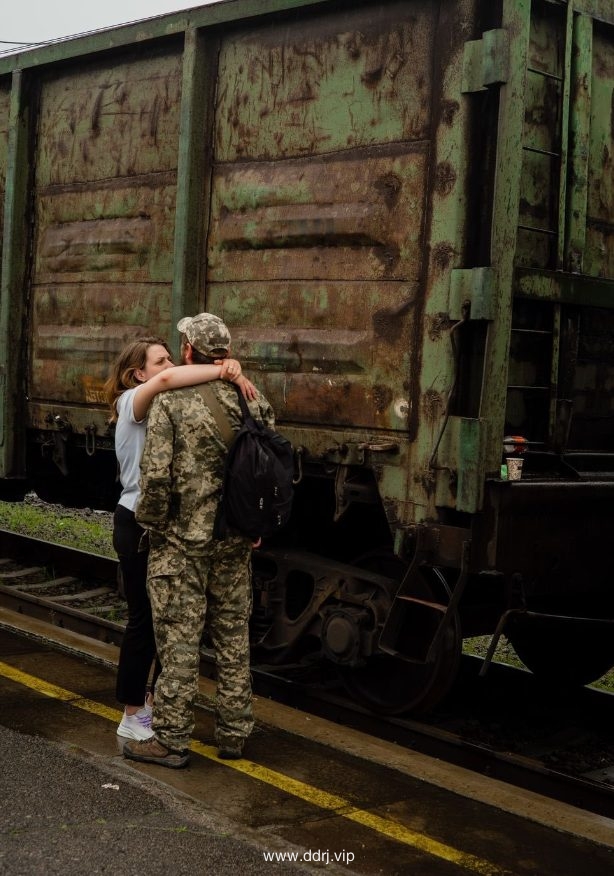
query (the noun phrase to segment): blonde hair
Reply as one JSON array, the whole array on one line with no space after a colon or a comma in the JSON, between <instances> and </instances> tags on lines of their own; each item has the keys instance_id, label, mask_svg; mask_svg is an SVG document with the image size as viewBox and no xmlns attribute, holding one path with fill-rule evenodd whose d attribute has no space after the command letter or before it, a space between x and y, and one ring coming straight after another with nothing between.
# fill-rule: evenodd
<instances>
[{"instance_id":1,"label":"blonde hair","mask_svg":"<svg viewBox=\"0 0 614 876\"><path fill-rule=\"evenodd\" d=\"M144 369L146 365L148 351L151 346L158 345L163 346L171 356L171 351L166 341L160 337L150 336L146 337L140 337L126 345L118 356L113 366L109 377L105 384L105 394L111 410L111 422L115 422L117 418L117 400L125 391L138 385L142 382L136 376L136 371Z\"/></svg>"}]
</instances>

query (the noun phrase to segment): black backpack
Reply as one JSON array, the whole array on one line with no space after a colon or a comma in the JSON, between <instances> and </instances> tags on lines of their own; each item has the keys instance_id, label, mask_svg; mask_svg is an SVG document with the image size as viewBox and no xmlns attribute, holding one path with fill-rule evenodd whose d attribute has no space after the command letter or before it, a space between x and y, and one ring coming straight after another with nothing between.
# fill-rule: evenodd
<instances>
[{"instance_id":1,"label":"black backpack","mask_svg":"<svg viewBox=\"0 0 614 876\"><path fill-rule=\"evenodd\" d=\"M213 415L225 441L229 447L225 463L222 493L214 530L214 537L223 538L234 532L255 540L269 537L280 531L289 520L293 496L294 458L292 446L287 439L254 419L240 390L236 389L244 421L237 432L233 431L227 416L211 388L204 384L198 387Z\"/></svg>"}]
</instances>

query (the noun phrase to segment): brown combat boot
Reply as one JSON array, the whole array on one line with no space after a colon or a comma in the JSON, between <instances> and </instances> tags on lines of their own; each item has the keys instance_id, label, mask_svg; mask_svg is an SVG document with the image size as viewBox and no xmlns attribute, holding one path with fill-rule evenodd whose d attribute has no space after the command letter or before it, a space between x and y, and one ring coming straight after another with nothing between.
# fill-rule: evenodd
<instances>
[{"instance_id":1,"label":"brown combat boot","mask_svg":"<svg viewBox=\"0 0 614 876\"><path fill-rule=\"evenodd\" d=\"M123 748L123 753L126 758L136 761L156 764L173 769L178 769L187 766L190 760L190 754L188 749L178 750L167 747L154 737L146 740L126 742Z\"/></svg>"}]
</instances>

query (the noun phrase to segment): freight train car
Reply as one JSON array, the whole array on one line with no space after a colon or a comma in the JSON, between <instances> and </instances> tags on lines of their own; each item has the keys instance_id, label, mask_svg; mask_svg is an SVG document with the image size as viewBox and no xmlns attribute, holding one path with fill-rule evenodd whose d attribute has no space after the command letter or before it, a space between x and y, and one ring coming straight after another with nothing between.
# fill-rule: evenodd
<instances>
[{"instance_id":1,"label":"freight train car","mask_svg":"<svg viewBox=\"0 0 614 876\"><path fill-rule=\"evenodd\" d=\"M358 700L385 712L426 709L443 696L455 678L464 637L505 634L534 673L582 685L614 665L612 553L614 518L614 1L606 0L240 0L206 6L38 48L0 60L0 194L3 200L2 239L0 474L5 497L34 487L46 500L110 507L118 494L112 437L102 390L112 360L126 340L151 331L175 340L177 318L206 309L221 315L231 328L234 353L270 400L296 451L296 502L290 527L258 555L254 577L253 648L258 661L279 664L326 660ZM523 453L522 479L504 478L503 459Z\"/></svg>"}]
</instances>

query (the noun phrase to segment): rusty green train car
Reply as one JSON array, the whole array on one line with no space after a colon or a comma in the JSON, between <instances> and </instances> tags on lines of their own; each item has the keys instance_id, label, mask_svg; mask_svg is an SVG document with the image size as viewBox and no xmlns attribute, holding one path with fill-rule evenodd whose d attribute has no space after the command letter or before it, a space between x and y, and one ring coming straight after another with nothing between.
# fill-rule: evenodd
<instances>
[{"instance_id":1,"label":"rusty green train car","mask_svg":"<svg viewBox=\"0 0 614 876\"><path fill-rule=\"evenodd\" d=\"M126 340L152 331L177 341L177 318L206 309L222 316L232 331L234 353L275 407L279 427L296 449L296 502L290 527L257 556L251 638L257 659L277 664L322 658L337 671L352 694L374 709L391 712L426 709L444 696L457 673L463 638L506 634L530 670L578 685L596 679L614 664L614 1L595 0L231 0L108 30L0 58L0 179L2 254L0 317L0 476L5 498L32 488L52 501L111 508L117 496L116 466L102 387L113 359ZM522 437L523 473L519 482L501 478L505 436Z\"/></svg>"}]
</instances>

